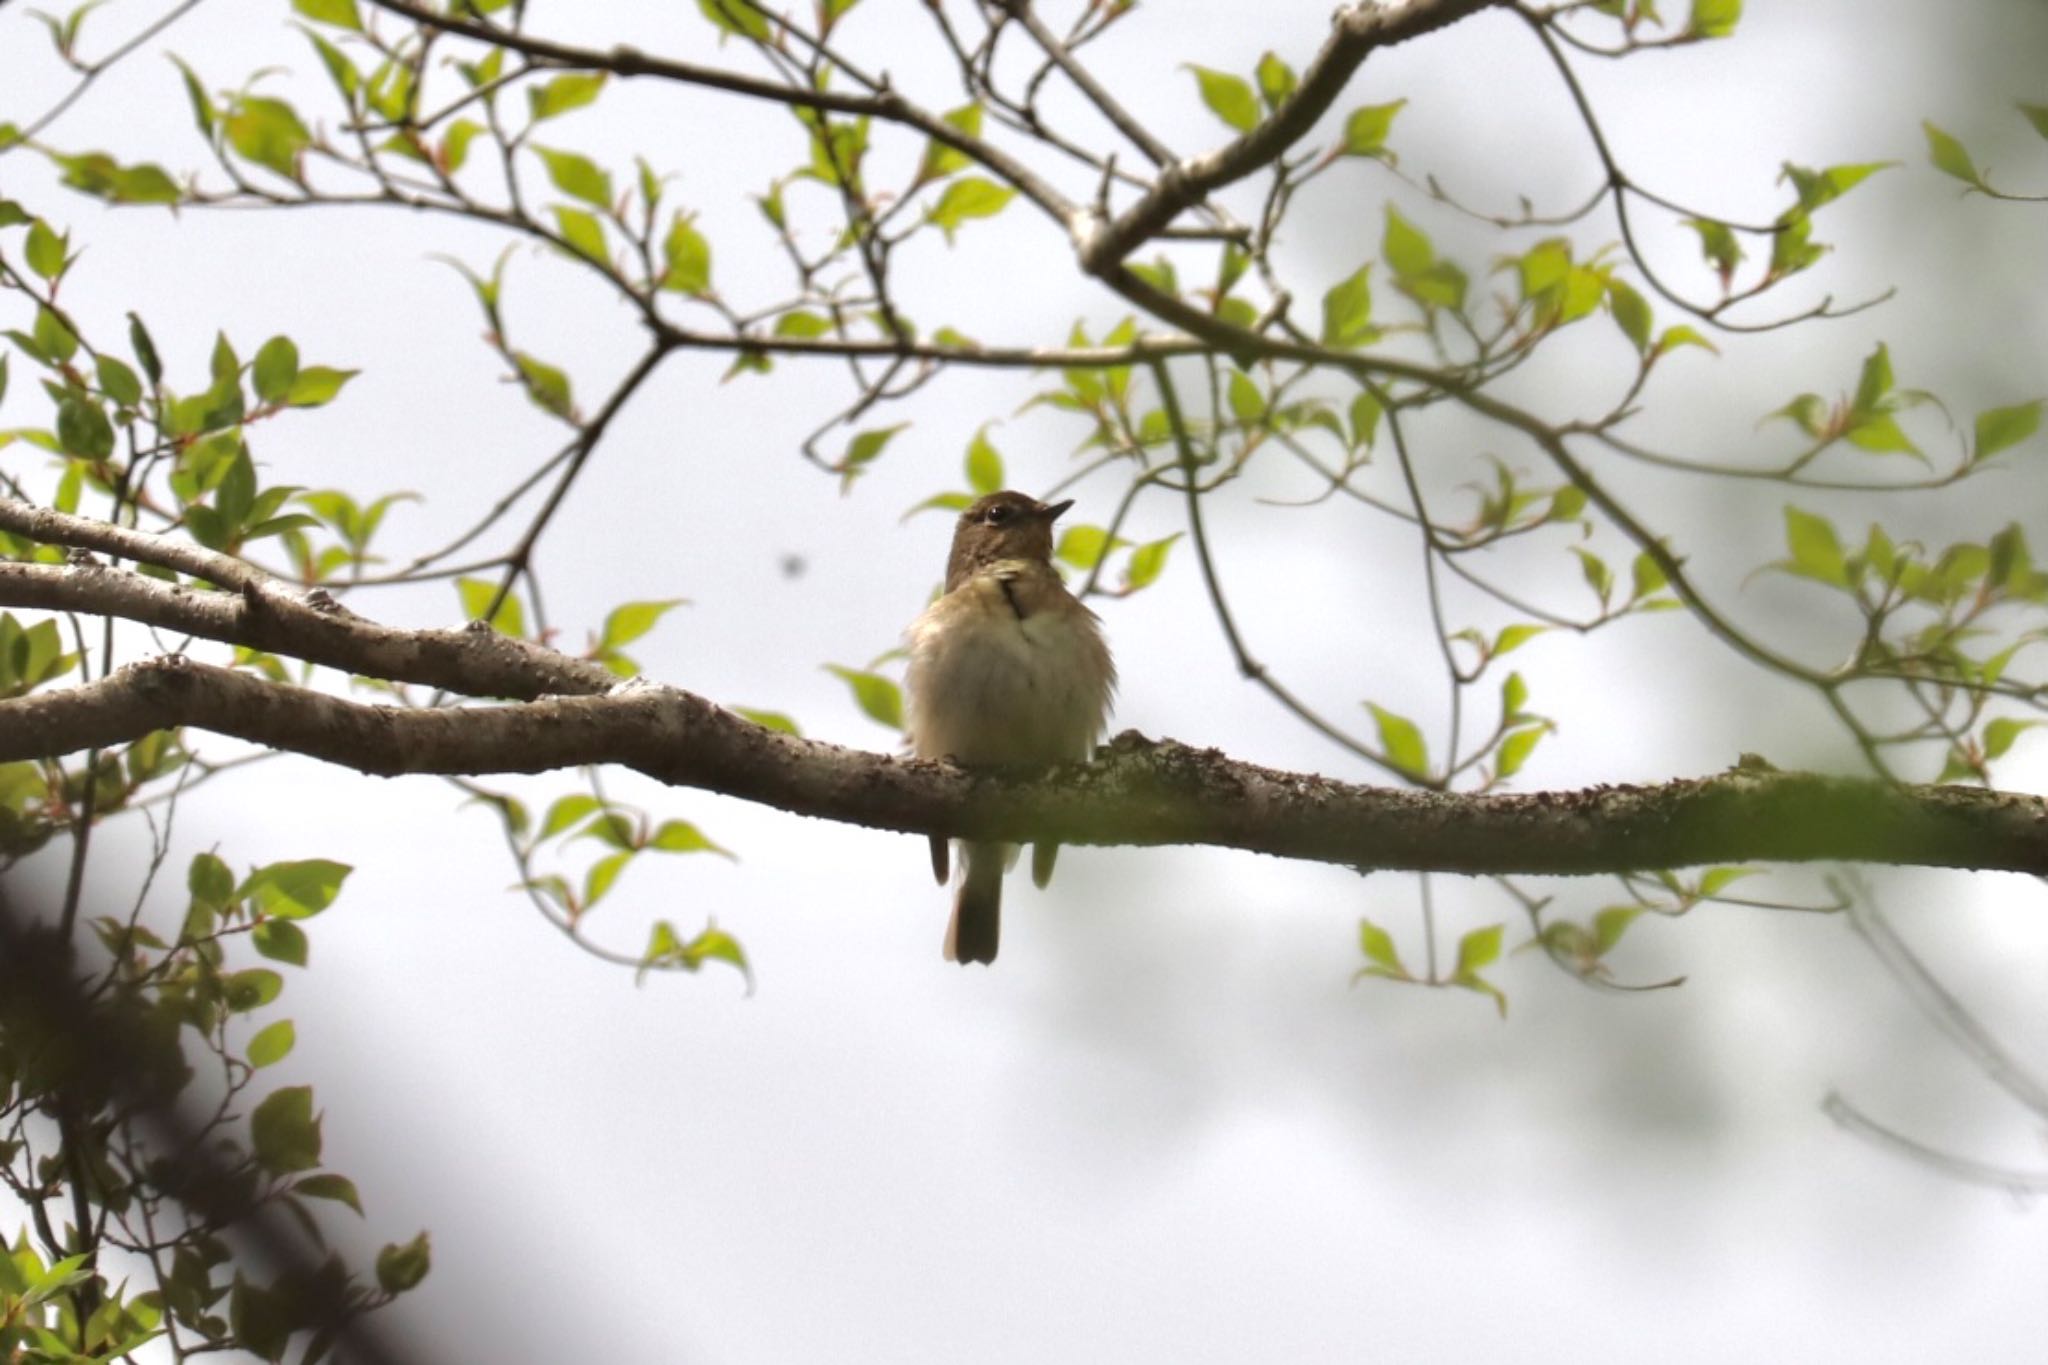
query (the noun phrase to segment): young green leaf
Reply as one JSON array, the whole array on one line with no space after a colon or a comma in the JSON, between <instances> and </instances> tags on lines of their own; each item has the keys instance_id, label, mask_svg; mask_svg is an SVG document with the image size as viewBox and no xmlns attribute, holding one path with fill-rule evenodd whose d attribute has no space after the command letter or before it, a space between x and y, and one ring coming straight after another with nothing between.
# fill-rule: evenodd
<instances>
[{"instance_id":1,"label":"young green leaf","mask_svg":"<svg viewBox=\"0 0 2048 1365\"><path fill-rule=\"evenodd\" d=\"M2027 403L1986 410L1977 415L1974 426L1975 441L1971 459L1980 462L2030 438L2040 427L2044 401L2039 399Z\"/></svg>"},{"instance_id":2,"label":"young green leaf","mask_svg":"<svg viewBox=\"0 0 2048 1365\"><path fill-rule=\"evenodd\" d=\"M607 79L607 73L566 73L542 84L528 88L529 108L532 121L536 123L593 103L601 93Z\"/></svg>"},{"instance_id":3,"label":"young green leaf","mask_svg":"<svg viewBox=\"0 0 2048 1365\"><path fill-rule=\"evenodd\" d=\"M1929 121L1923 121L1922 126L1929 148L1930 161L1937 169L1979 191L1988 191L1989 187L1968 151L1959 140Z\"/></svg>"},{"instance_id":4,"label":"young green leaf","mask_svg":"<svg viewBox=\"0 0 2048 1365\"><path fill-rule=\"evenodd\" d=\"M529 144L534 152L544 161L551 183L560 191L603 210L609 209L614 201L609 174L589 158L577 153Z\"/></svg>"},{"instance_id":5,"label":"young green leaf","mask_svg":"<svg viewBox=\"0 0 2048 1365\"><path fill-rule=\"evenodd\" d=\"M1385 146L1393 121L1408 101L1404 98L1385 104L1358 108L1347 117L1343 139L1343 148L1346 155L1386 159L1391 157Z\"/></svg>"},{"instance_id":6,"label":"young green leaf","mask_svg":"<svg viewBox=\"0 0 2048 1365\"><path fill-rule=\"evenodd\" d=\"M257 1032L249 1042L246 1055L250 1066L258 1069L274 1064L288 1054L295 1044L295 1029L292 1020L286 1019L273 1022Z\"/></svg>"},{"instance_id":7,"label":"young green leaf","mask_svg":"<svg viewBox=\"0 0 2048 1365\"><path fill-rule=\"evenodd\" d=\"M1134 592L1145 588L1157 579L1165 566L1169 551L1183 533L1176 532L1166 537L1140 545L1132 553L1125 571L1125 591Z\"/></svg>"},{"instance_id":8,"label":"young green leaf","mask_svg":"<svg viewBox=\"0 0 2048 1365\"><path fill-rule=\"evenodd\" d=\"M1248 82L1231 74L1191 64L1187 69L1194 75L1204 104L1226 124L1240 132L1247 132L1257 125L1259 118L1258 100Z\"/></svg>"},{"instance_id":9,"label":"young green leaf","mask_svg":"<svg viewBox=\"0 0 2048 1365\"><path fill-rule=\"evenodd\" d=\"M1371 267L1369 263L1327 291L1323 299L1321 341L1326 347L1349 348L1365 344L1376 338L1379 332L1370 324L1372 304L1369 280Z\"/></svg>"},{"instance_id":10,"label":"young green leaf","mask_svg":"<svg viewBox=\"0 0 2048 1365\"><path fill-rule=\"evenodd\" d=\"M694 296L709 293L711 273L711 246L689 217L677 211L663 243L665 268L661 288Z\"/></svg>"},{"instance_id":11,"label":"young green leaf","mask_svg":"<svg viewBox=\"0 0 2048 1365\"><path fill-rule=\"evenodd\" d=\"M877 673L828 664L825 669L849 685L860 708L869 718L889 728L899 730L903 726L901 689L894 681Z\"/></svg>"},{"instance_id":12,"label":"young green leaf","mask_svg":"<svg viewBox=\"0 0 2048 1365\"><path fill-rule=\"evenodd\" d=\"M1368 961L1404 978L1409 975L1399 956L1398 951L1389 933L1369 919L1360 918L1360 948Z\"/></svg>"},{"instance_id":13,"label":"young green leaf","mask_svg":"<svg viewBox=\"0 0 2048 1365\"><path fill-rule=\"evenodd\" d=\"M282 1174L311 1169L318 1166L322 1144L319 1119L313 1112L311 1087L295 1086L276 1091L259 1103L251 1115L252 1150L258 1164L272 1174Z\"/></svg>"},{"instance_id":14,"label":"young green leaf","mask_svg":"<svg viewBox=\"0 0 2048 1365\"><path fill-rule=\"evenodd\" d=\"M602 629L599 644L600 651L619 648L647 634L667 612L684 603L685 598L624 603L609 613Z\"/></svg>"},{"instance_id":15,"label":"young green leaf","mask_svg":"<svg viewBox=\"0 0 2048 1365\"><path fill-rule=\"evenodd\" d=\"M967 177L950 183L935 204L927 210L926 220L939 227L950 245L961 224L970 219L991 217L1001 212L1015 196L1015 191L983 177Z\"/></svg>"},{"instance_id":16,"label":"young green leaf","mask_svg":"<svg viewBox=\"0 0 2048 1365\"><path fill-rule=\"evenodd\" d=\"M286 336L273 336L260 347L252 366L252 384L260 401L271 404L280 403L288 398L299 371L298 353L295 344Z\"/></svg>"},{"instance_id":17,"label":"young green leaf","mask_svg":"<svg viewBox=\"0 0 2048 1365\"><path fill-rule=\"evenodd\" d=\"M1834 528L1828 520L1788 504L1784 509L1787 543L1791 558L1786 567L1796 574L1841 587L1849 586L1846 557Z\"/></svg>"},{"instance_id":18,"label":"young green leaf","mask_svg":"<svg viewBox=\"0 0 2048 1365\"><path fill-rule=\"evenodd\" d=\"M978 495L986 495L1004 488L1004 463L1001 455L987 438L987 429L985 425L977 431L969 446L965 461L965 471L971 490Z\"/></svg>"},{"instance_id":19,"label":"young green leaf","mask_svg":"<svg viewBox=\"0 0 2048 1365\"><path fill-rule=\"evenodd\" d=\"M1387 761L1405 773L1418 777L1427 777L1429 770L1426 744L1418 727L1410 720L1368 701L1367 706L1375 721L1383 754Z\"/></svg>"},{"instance_id":20,"label":"young green leaf","mask_svg":"<svg viewBox=\"0 0 2048 1365\"><path fill-rule=\"evenodd\" d=\"M1692 35L1711 39L1728 37L1734 32L1742 13L1742 0L1693 0L1687 32Z\"/></svg>"}]
</instances>

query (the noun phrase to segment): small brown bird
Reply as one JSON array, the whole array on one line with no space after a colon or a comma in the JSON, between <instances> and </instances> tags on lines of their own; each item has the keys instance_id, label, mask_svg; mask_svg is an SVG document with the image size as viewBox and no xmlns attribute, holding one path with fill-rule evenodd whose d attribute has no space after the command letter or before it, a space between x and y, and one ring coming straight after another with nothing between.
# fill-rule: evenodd
<instances>
[{"instance_id":1,"label":"small brown bird","mask_svg":"<svg viewBox=\"0 0 2048 1365\"><path fill-rule=\"evenodd\" d=\"M1071 500L1047 505L1019 492L1005 491L982 497L960 515L952 544L944 591L908 628L908 731L913 753L922 758L949 758L965 767L1031 767L1088 758L1104 729L1116 674L1097 616L1067 590L1052 564L1052 523L1072 505ZM963 841L961 881L945 943L946 958L964 962L993 962L999 942L1002 875L1018 856L1016 845ZM1058 845L1042 842L1034 847L1033 878L1042 888L1051 876ZM934 836L931 862L940 883L947 881L947 842Z\"/></svg>"}]
</instances>

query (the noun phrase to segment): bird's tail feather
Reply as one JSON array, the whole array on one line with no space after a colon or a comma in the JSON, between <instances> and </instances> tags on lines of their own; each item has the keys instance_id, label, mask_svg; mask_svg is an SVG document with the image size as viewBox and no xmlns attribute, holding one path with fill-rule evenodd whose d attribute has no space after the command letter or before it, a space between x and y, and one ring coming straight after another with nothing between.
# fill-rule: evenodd
<instances>
[{"instance_id":1,"label":"bird's tail feather","mask_svg":"<svg viewBox=\"0 0 2048 1365\"><path fill-rule=\"evenodd\" d=\"M993 963L999 943L1002 878L1012 851L1004 845L991 843L966 843L962 845L963 871L945 944L945 958L963 963Z\"/></svg>"}]
</instances>

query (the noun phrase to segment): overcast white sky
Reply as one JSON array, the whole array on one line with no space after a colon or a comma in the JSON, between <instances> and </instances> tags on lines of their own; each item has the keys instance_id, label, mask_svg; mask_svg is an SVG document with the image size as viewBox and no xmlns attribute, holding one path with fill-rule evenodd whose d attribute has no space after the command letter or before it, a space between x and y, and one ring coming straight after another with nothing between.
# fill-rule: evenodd
<instances>
[{"instance_id":1,"label":"overcast white sky","mask_svg":"<svg viewBox=\"0 0 2048 1365\"><path fill-rule=\"evenodd\" d=\"M174 863L214 845L235 865L325 855L358 868L286 994L301 1042L277 1080L317 1084L331 1164L359 1179L376 1239L433 1230L435 1272L386 1327L450 1343L447 1360L890 1361L1505 1359L2038 1360L2048 1222L2028 1207L1909 1167L1842 1134L1818 1108L1830 1088L1980 1157L2042 1164L2041 1136L1938 1042L1839 920L1715 910L1639 931L1619 965L1638 980L1688 975L1684 989L1629 996L1590 993L1525 954L1503 966L1509 1021L1472 995L1349 985L1361 913L1416 944L1416 883L1207 850L1068 850L1049 892L1014 879L998 967L966 972L939 961L945 907L918 842L618 780L629 800L694 820L741 857L635 868L593 931L631 952L656 916L738 933L759 973L751 999L730 974L633 982L571 948L514 895L494 821L433 781L380 782L290 758L197 793L179 812ZM1753 420L1801 388L1842 389L1875 339L1889 339L1901 380L1957 394L1962 412L2043 390L2039 211L1957 204L1921 162L1919 118L1934 117L2015 178L2048 166L2009 113L2048 45L2043 6L1982 5L1976 29L1946 6L1758 0L1737 43L1588 72L1618 146L1656 185L1753 218L1776 209L1779 162L1909 161L1823 221L1839 252L1813 286L1851 299L1898 280L1901 300L1855 321L1682 361L1666 434L1759 443ZM948 526L900 512L957 477L961 451L985 420L1025 488L1060 478L1075 431L1018 406L1035 385L1018 374L945 379L902 414L916 423L849 498L798 458L795 442L842 397L825 366L721 384L717 357L675 359L618 424L543 554L551 617L572 646L620 599L691 598L634 652L651 676L727 701L788 710L819 737L888 748L820 664L862 663L890 645L938 578ZM65 298L104 329L141 310L174 372L199 368L219 326L243 349L288 331L308 361L363 369L340 403L256 436L270 479L426 495L391 515L394 556L434 544L556 444L555 432L497 378L468 289L433 254L487 264L499 243L458 223L368 212L105 214L19 154L0 159L0 190L71 226L87 250ZM1529 787L1701 774L1757 748L1786 765L1845 761L1809 715L1667 617L1598 639L1531 645L1525 672L1563 728L1526 773ZM1256 506L1306 490L1276 470L1217 508L1231 588L1257 651L1335 713L1368 696L1441 717L1408 544L1360 543L1352 514ZM1403 163L1474 191L1575 199L1591 181L1583 146L1520 26L1492 16L1368 63L1348 104L1404 97ZM1126 680L1115 723L1263 762L1365 776L1238 680L1184 559L1151 592L1102 608ZM708 98L628 86L560 128L562 146L646 150L701 213L729 290L760 262L748 200L798 144ZM2048 1066L2043 890L2028 879L1907 874L1881 883L1899 925L2025 1058ZM1105 73L1184 151L1217 138L1179 62L1247 70L1265 47L1305 64L1330 7L1154 0L1100 56ZM1073 281L1062 241L1020 209L919 262L913 315L995 339L1042 340L1119 314ZM1741 576L1776 551L1778 494L1720 500L1643 481L1624 486L1681 523L1682 548L1752 621L1827 654L1796 587ZM511 259L514 336L597 392L638 341L626 312L524 248ZM58 145L199 165L174 69L151 56L117 72L48 135ZM278 62L306 89L320 74L278 4L214 0L169 40L218 87ZM715 57L692 6L535 3L542 29ZM1376 246L1388 178L1359 173L1303 208L1291 246L1346 272ZM0 118L20 119L59 87L34 23L14 5L0 13ZM356 603L393 622L452 621L453 593L441 589ZM869 0L851 21L879 51L922 9ZM1999 515L2042 524L2040 483L2011 480ZM1460 928L1501 911L1440 880L1444 914ZM45 421L20 366L0 427ZM1165 500L1139 506L1139 539L1179 529ZM1446 459L1499 440L1445 424ZM1106 519L1117 486L1083 485L1081 514ZM90 21L113 33L149 11L123 0ZM1486 239L1426 220L1481 261Z\"/></svg>"}]
</instances>

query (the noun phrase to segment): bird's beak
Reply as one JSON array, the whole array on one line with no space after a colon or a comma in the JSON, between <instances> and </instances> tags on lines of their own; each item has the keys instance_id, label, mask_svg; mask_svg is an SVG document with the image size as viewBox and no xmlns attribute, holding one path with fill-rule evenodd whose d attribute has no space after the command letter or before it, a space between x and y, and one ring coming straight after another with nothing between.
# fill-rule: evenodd
<instances>
[{"instance_id":1,"label":"bird's beak","mask_svg":"<svg viewBox=\"0 0 2048 1365\"><path fill-rule=\"evenodd\" d=\"M1070 499L1054 504L1042 504L1039 514L1045 521L1050 522L1055 520L1074 505L1074 501Z\"/></svg>"}]
</instances>

